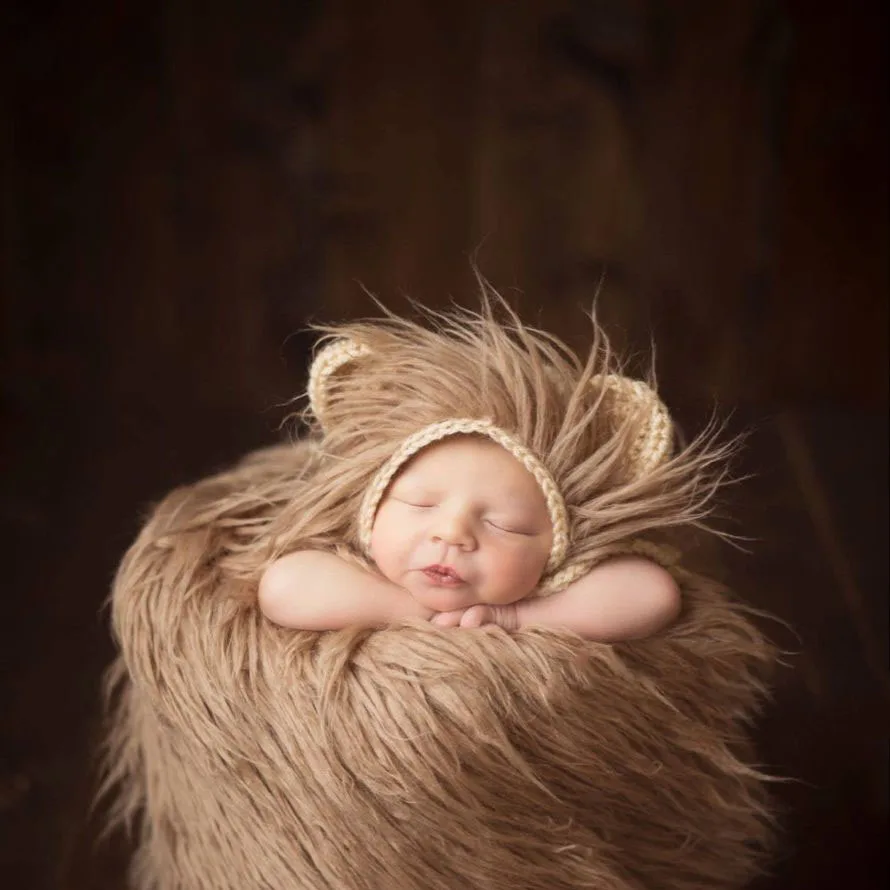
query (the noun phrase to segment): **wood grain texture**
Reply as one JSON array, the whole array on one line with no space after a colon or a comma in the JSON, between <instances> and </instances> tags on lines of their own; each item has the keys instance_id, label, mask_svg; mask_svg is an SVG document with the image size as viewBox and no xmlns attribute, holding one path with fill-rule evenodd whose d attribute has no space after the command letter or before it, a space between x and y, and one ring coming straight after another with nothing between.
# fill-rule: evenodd
<instances>
[{"instance_id":1,"label":"wood grain texture","mask_svg":"<svg viewBox=\"0 0 890 890\"><path fill-rule=\"evenodd\" d=\"M3 490L0 517L9 554L0 639L0 885L100 890L120 887L125 844L93 850L95 823L86 819L98 715L98 677L112 650L100 608L117 561L151 499L275 437L285 401L299 392L312 339L305 325L374 311L362 284L398 309L408 294L429 305L475 301L469 258L529 317L581 347L586 342L582 312L599 292L599 311L619 344L642 356L654 335L662 390L685 427L694 431L714 402L752 435L741 469L754 474L727 505L740 531L756 538L751 554L706 550L702 556L758 606L773 610L796 630L776 632L793 655L760 732L764 760L797 780L777 789L788 811L786 855L764 888L878 887L886 876L887 767L886 589L887 312L888 266L886 11L876 2L579 0L328 2L166 3L92 1L85 4L7 4L0 43L0 249Z\"/></svg>"}]
</instances>

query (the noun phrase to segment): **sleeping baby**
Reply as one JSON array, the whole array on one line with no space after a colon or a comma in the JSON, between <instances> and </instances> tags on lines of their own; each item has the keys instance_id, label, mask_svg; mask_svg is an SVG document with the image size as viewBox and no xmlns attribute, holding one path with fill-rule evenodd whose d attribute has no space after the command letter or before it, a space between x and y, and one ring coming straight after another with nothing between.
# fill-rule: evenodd
<instances>
[{"instance_id":1,"label":"sleeping baby","mask_svg":"<svg viewBox=\"0 0 890 890\"><path fill-rule=\"evenodd\" d=\"M288 551L285 543L269 560L259 587L259 604L267 619L289 628L320 631L359 626L380 628L413 619L450 629L497 625L508 631L541 626L571 632L590 640L609 642L647 637L669 626L681 612L681 593L670 572L651 557L660 551L640 535L700 518L708 491L707 470L718 454L703 437L672 458L672 430L667 412L650 385L622 376L599 328L594 324L595 344L584 364L552 336L526 327L507 309L504 322L486 301L482 312L427 313L432 323L426 327L394 316L332 329L311 370L308 391L312 419L318 424L315 499L339 505L352 496L355 519L318 548Z\"/></svg>"},{"instance_id":2,"label":"sleeping baby","mask_svg":"<svg viewBox=\"0 0 890 890\"><path fill-rule=\"evenodd\" d=\"M533 476L502 446L483 436L455 435L423 448L395 478L376 510L368 550L380 574L370 573L330 552L304 550L278 558L264 573L258 601L267 617L284 626L309 630L333 630L351 625L382 626L414 617L444 627L476 627L493 622L510 631L534 625L570 630L588 639L607 642L650 635L672 621L679 614L680 594L670 574L654 562L632 555L612 557L550 597L533 596L554 547L554 536L545 498Z\"/></svg>"}]
</instances>

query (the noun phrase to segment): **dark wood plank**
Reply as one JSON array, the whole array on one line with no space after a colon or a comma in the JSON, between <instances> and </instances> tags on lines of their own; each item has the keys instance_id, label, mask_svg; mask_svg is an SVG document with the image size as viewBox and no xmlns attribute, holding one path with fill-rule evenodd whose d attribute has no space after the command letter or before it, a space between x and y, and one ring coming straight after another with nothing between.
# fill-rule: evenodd
<instances>
[{"instance_id":1,"label":"dark wood plank","mask_svg":"<svg viewBox=\"0 0 890 890\"><path fill-rule=\"evenodd\" d=\"M532 318L581 345L580 315L606 275L600 307L619 344L643 352L654 332L665 394L691 429L713 399L754 431L741 468L756 475L727 504L740 532L755 536L751 555L706 547L701 555L743 595L795 627L773 631L791 655L759 732L763 758L776 772L796 779L777 788L787 830L784 858L766 888L879 887L887 869L887 639L886 456L888 259L886 9L875 0L709 4L696 0L516 1L507 16L494 4L330 1L318 4L220 2L210 13L194 4L8 4L3 12L0 171L2 291L2 535L9 552L0 640L0 884L100 890L120 886L125 844L93 852L95 825L87 820L98 713L98 681L112 650L101 608L114 567L150 499L273 437L280 404L299 389L309 337L286 338L312 318L338 318L372 310L359 280L399 307L403 290L433 305L473 299L467 257L478 248L481 268Z\"/></svg>"},{"instance_id":2,"label":"dark wood plank","mask_svg":"<svg viewBox=\"0 0 890 890\"><path fill-rule=\"evenodd\" d=\"M886 548L850 550L845 542L886 519L886 506L871 486L871 468L861 456L886 451L886 425L869 416L858 417L858 439L846 435L849 427L821 422L827 415L787 415L762 418L750 424L751 434L740 470L754 475L733 493L730 510L741 532L753 537L748 553L723 551L721 571L747 601L786 622L787 627L764 622L763 627L786 652L785 667L779 671L772 701L759 730L761 756L775 774L791 780L776 787L783 834L775 875L759 888L881 887L886 879L887 759L890 701L887 665L875 662L881 631L863 617L886 612ZM811 485L824 493L823 509L838 522L814 515ZM847 489L846 502L827 493L839 487ZM809 463L803 474L798 466L803 458ZM841 519L847 527L844 535L839 533ZM821 458L833 453L835 463Z\"/></svg>"}]
</instances>

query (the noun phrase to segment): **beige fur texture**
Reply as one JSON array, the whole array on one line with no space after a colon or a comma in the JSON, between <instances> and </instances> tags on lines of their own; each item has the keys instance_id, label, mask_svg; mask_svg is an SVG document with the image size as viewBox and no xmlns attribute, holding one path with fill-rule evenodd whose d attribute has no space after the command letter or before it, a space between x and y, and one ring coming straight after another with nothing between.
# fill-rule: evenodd
<instances>
[{"instance_id":1,"label":"beige fur texture","mask_svg":"<svg viewBox=\"0 0 890 890\"><path fill-rule=\"evenodd\" d=\"M284 630L263 619L255 603L261 569L278 554L300 547L328 547L360 561L355 528L359 500L369 479L404 434L462 407L461 416L489 416L537 451L561 486L573 524L569 560L593 564L638 537L702 524L726 457L709 436L700 437L643 482L622 477L621 456L634 418L615 424L588 385L591 375L617 370L599 330L591 360L580 363L543 335L486 310L434 320L418 343L418 329L399 320L349 327L348 335L371 342L376 358L345 373L310 439L257 452L230 471L175 491L157 506L119 568L112 597L114 631L122 653L109 674L110 730L104 791L114 802L114 820L130 824L138 837L131 882L140 890L671 890L742 888L761 868L772 830L765 778L752 763L747 731L765 693L774 651L727 591L677 565L672 568L684 595L681 621L656 638L617 645L595 644L555 631L440 630L424 623L322 634Z\"/></svg>"}]
</instances>

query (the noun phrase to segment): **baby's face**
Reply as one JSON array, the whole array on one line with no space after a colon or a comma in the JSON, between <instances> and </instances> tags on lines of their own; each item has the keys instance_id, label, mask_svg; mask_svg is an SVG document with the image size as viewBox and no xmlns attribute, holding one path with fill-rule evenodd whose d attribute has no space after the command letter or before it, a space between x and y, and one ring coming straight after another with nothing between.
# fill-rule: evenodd
<instances>
[{"instance_id":1,"label":"baby's face","mask_svg":"<svg viewBox=\"0 0 890 890\"><path fill-rule=\"evenodd\" d=\"M509 452L489 439L460 436L443 440L424 449L400 471L382 500L373 525L370 553L381 572L390 581L408 590L420 603L437 612L461 609L477 604L509 604L522 598L534 589L548 560L552 541L552 527L544 496L536 480Z\"/></svg>"}]
</instances>

